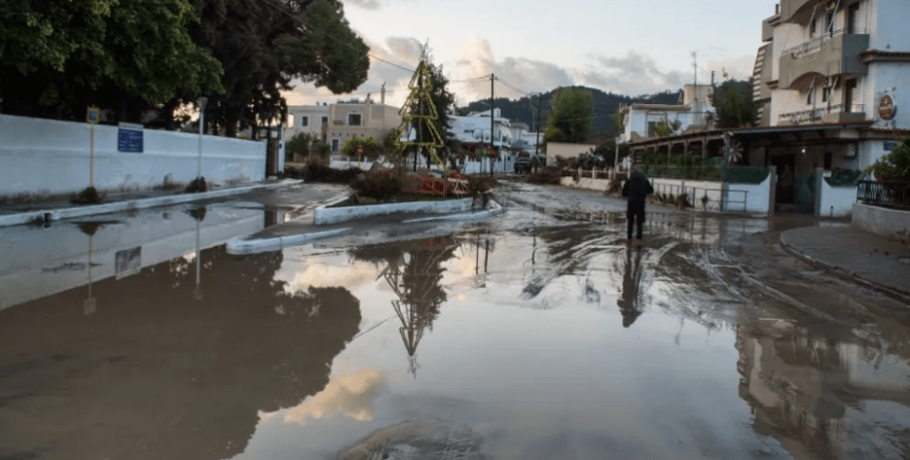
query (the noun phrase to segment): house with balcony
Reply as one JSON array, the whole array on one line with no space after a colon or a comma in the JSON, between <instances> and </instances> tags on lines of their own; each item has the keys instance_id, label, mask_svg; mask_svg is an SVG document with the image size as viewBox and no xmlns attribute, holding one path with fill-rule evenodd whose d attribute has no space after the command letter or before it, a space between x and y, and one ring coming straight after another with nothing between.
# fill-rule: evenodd
<instances>
[{"instance_id":1,"label":"house with balcony","mask_svg":"<svg viewBox=\"0 0 910 460\"><path fill-rule=\"evenodd\" d=\"M758 50L753 77L754 98L760 107L760 122L758 128L732 132L737 140L748 146L748 163L775 167L782 181L777 190L778 204L789 204L824 215L849 215L848 193L843 193L844 203L823 206L820 202L821 178L846 170L855 171L865 169L885 154L899 137L910 134L910 112L896 110L902 94L910 92L910 36L905 25L910 18L910 2L903 0L784 0L775 6L774 14L762 22L762 45Z\"/></svg>"},{"instance_id":2,"label":"house with balcony","mask_svg":"<svg viewBox=\"0 0 910 460\"><path fill-rule=\"evenodd\" d=\"M329 145L333 154L338 154L345 142L353 136L370 137L381 143L398 128L402 121L398 108L369 100L361 101L356 99L327 104L308 106L292 106L288 108L289 118L289 126L284 129L285 140L299 133L307 133Z\"/></svg>"},{"instance_id":3,"label":"house with balcony","mask_svg":"<svg viewBox=\"0 0 910 460\"><path fill-rule=\"evenodd\" d=\"M620 106L620 113L623 117L623 131L619 137L620 143L631 143L657 137L655 130L662 123L676 127L673 134L680 134L687 131L702 130L712 127L712 122L715 112L711 102L713 91L713 85L685 85L683 92L683 99L681 104L642 104L638 103Z\"/></svg>"}]
</instances>

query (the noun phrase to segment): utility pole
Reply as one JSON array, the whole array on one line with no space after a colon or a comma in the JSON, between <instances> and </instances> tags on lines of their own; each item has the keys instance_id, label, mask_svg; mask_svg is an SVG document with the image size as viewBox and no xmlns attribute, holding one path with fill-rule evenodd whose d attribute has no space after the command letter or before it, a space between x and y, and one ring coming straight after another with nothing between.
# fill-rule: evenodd
<instances>
[{"instance_id":1,"label":"utility pole","mask_svg":"<svg viewBox=\"0 0 910 460\"><path fill-rule=\"evenodd\" d=\"M490 176L494 176L494 161L493 157L494 151L495 113L494 105L495 103L494 97L495 91L495 74L491 74L491 101L490 105L491 109L491 124L490 147Z\"/></svg>"},{"instance_id":2,"label":"utility pole","mask_svg":"<svg viewBox=\"0 0 910 460\"><path fill-rule=\"evenodd\" d=\"M541 121L542 101L542 93L538 93L538 97L537 126L536 136L535 153L535 160L533 163L533 168L535 172L537 172L540 159L539 158L539 149Z\"/></svg>"}]
</instances>

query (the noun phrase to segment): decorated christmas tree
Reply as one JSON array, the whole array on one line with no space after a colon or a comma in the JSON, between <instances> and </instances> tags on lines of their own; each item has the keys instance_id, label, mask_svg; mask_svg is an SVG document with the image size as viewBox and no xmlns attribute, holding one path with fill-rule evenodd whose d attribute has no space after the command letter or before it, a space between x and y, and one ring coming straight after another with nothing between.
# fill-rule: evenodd
<instances>
[{"instance_id":1,"label":"decorated christmas tree","mask_svg":"<svg viewBox=\"0 0 910 460\"><path fill-rule=\"evenodd\" d=\"M414 168L416 172L418 154L426 149L434 162L444 168L444 163L436 153L436 149L444 146L443 140L435 126L435 121L439 116L431 97L432 85L429 73L429 67L423 58L409 83L410 93L404 105L399 113L402 117L402 122L395 134L396 145L402 152L415 151ZM428 133L429 139L424 139L423 133Z\"/></svg>"}]
</instances>

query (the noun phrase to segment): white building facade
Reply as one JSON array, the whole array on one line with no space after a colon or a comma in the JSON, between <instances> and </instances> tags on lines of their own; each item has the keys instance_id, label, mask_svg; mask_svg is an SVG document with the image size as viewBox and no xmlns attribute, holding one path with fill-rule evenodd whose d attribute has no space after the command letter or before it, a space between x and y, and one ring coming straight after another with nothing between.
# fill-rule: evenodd
<instances>
[{"instance_id":1,"label":"white building facade","mask_svg":"<svg viewBox=\"0 0 910 460\"><path fill-rule=\"evenodd\" d=\"M660 104L637 104L625 105L620 108L620 112L623 116L623 132L619 137L620 143L631 143L656 136L655 130L662 122L677 127L672 134L677 134L694 129L709 129L715 112L711 102L713 91L712 85L686 85L684 89L683 103L678 105Z\"/></svg>"},{"instance_id":2,"label":"white building facade","mask_svg":"<svg viewBox=\"0 0 910 460\"><path fill-rule=\"evenodd\" d=\"M792 174L796 181L778 189L778 202L806 206L815 204L816 212L827 215L826 210L819 210L819 170L825 177L842 170L861 171L871 165L896 145L897 139L910 133L910 110L898 110L905 94L910 94L910 34L906 25L910 18L910 0L782 0L775 8L774 15L762 22L763 45L759 48L753 78L755 99L760 105L760 126L766 128L765 138L758 138L760 131L743 135L751 138L750 163L774 166L782 178Z\"/></svg>"},{"instance_id":3,"label":"white building facade","mask_svg":"<svg viewBox=\"0 0 910 460\"><path fill-rule=\"evenodd\" d=\"M762 106L762 126L787 127L839 126L843 128L825 137L835 142L823 143L800 139L798 154L809 156L809 161L795 167L803 172L817 164L825 169L865 169L888 151L896 134L910 131L910 111L897 109L904 94L910 93L910 36L906 25L910 18L910 2L903 0L784 0L777 7L774 16L763 21L762 36L765 43L760 50L756 65L755 93Z\"/></svg>"}]
</instances>

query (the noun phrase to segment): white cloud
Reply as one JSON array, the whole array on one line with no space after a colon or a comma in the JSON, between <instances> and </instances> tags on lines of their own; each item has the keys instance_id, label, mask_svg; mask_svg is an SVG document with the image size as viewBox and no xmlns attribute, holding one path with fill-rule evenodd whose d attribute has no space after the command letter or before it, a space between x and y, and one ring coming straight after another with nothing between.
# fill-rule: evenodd
<instances>
[{"instance_id":1,"label":"white cloud","mask_svg":"<svg viewBox=\"0 0 910 460\"><path fill-rule=\"evenodd\" d=\"M375 11L380 9L382 5L378 0L344 0L344 4L367 10Z\"/></svg>"}]
</instances>

